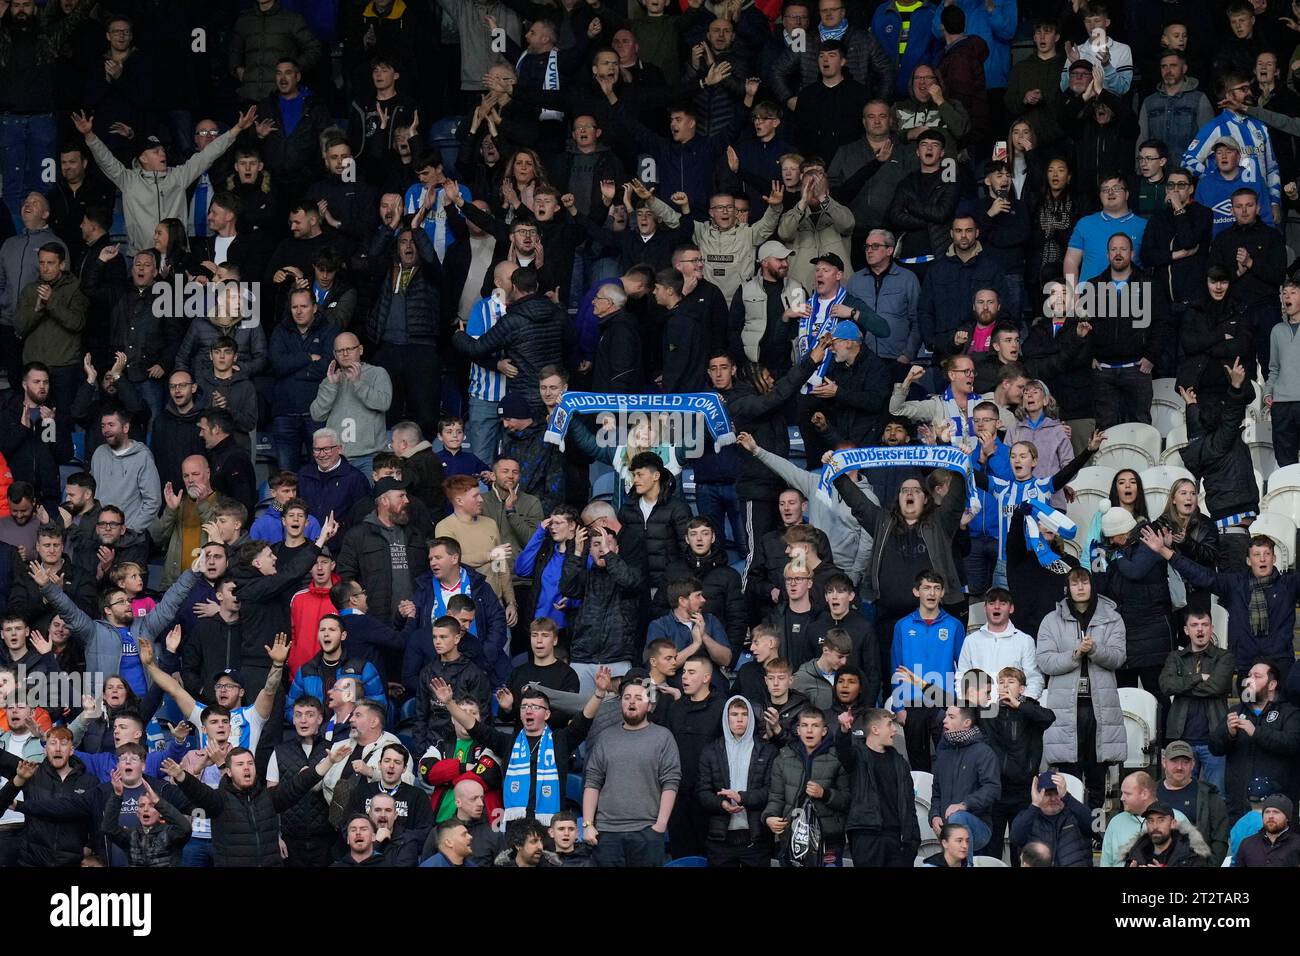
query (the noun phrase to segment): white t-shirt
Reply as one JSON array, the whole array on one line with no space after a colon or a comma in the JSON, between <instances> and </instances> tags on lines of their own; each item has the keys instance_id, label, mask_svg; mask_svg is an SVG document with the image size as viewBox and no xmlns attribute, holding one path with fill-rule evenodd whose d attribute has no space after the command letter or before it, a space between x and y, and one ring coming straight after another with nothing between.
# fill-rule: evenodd
<instances>
[{"instance_id":1,"label":"white t-shirt","mask_svg":"<svg viewBox=\"0 0 1300 956\"><path fill-rule=\"evenodd\" d=\"M266 723L253 706L245 706L231 710L231 732L230 739L233 745L256 751L261 732ZM198 730L201 748L206 746L208 736L203 732L200 717L204 707L196 702L186 719Z\"/></svg>"}]
</instances>

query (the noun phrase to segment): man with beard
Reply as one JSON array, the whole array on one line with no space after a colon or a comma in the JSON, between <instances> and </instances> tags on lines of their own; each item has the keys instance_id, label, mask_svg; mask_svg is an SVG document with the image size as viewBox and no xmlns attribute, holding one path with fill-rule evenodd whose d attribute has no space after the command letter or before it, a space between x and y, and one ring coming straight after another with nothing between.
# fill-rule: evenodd
<instances>
[{"instance_id":1,"label":"man with beard","mask_svg":"<svg viewBox=\"0 0 1300 956\"><path fill-rule=\"evenodd\" d=\"M649 722L650 696L642 681L625 680L620 697L623 722L602 732L588 755L584 780L583 815L586 822L584 840L595 849L594 857L598 866L660 866L664 856L664 837L683 776L677 744L669 730Z\"/></svg>"},{"instance_id":2,"label":"man with beard","mask_svg":"<svg viewBox=\"0 0 1300 956\"><path fill-rule=\"evenodd\" d=\"M395 798L388 792L382 790L370 798L368 815L375 828L374 848L383 855L384 866L413 867L418 866L420 849L427 836L414 834L406 824L404 818L399 817ZM428 801L422 794L423 802L427 805Z\"/></svg>"},{"instance_id":3,"label":"man with beard","mask_svg":"<svg viewBox=\"0 0 1300 956\"><path fill-rule=\"evenodd\" d=\"M801 310L807 298L803 287L789 276L790 259L794 252L778 240L770 240L763 243L758 250L759 272L743 283L731 299L729 335L729 347L732 355L761 363L777 379L788 371L792 363L791 348L797 327L792 322L801 316Z\"/></svg>"},{"instance_id":4,"label":"man with beard","mask_svg":"<svg viewBox=\"0 0 1300 956\"><path fill-rule=\"evenodd\" d=\"M1158 800L1144 811L1145 832L1139 834L1128 848L1125 857L1128 867L1209 867L1210 849L1197 829L1189 823L1175 820L1172 807Z\"/></svg>"},{"instance_id":5,"label":"man with beard","mask_svg":"<svg viewBox=\"0 0 1300 956\"><path fill-rule=\"evenodd\" d=\"M55 410L50 407L50 370L41 363L29 363L22 368L21 389L11 389L11 394L0 413L0 452L4 457L14 480L27 482L35 488L38 503L51 510L57 504L59 496L59 479L58 464L72 458L71 429L54 427Z\"/></svg>"},{"instance_id":6,"label":"man with beard","mask_svg":"<svg viewBox=\"0 0 1300 956\"><path fill-rule=\"evenodd\" d=\"M190 456L203 454L204 445L198 434L200 416L207 397L202 395L191 371L177 369L167 378L168 398L161 412L152 418L150 441L160 479L164 484L179 485L183 483L182 462Z\"/></svg>"},{"instance_id":7,"label":"man with beard","mask_svg":"<svg viewBox=\"0 0 1300 956\"><path fill-rule=\"evenodd\" d=\"M151 453L146 445L130 438L130 415L121 409L103 412L100 423L104 444L92 455L91 472L95 478L100 498L105 505L112 504L121 508L125 515L128 528L139 530L147 529L159 510L160 498L159 476Z\"/></svg>"},{"instance_id":8,"label":"man with beard","mask_svg":"<svg viewBox=\"0 0 1300 956\"><path fill-rule=\"evenodd\" d=\"M184 459L181 464L183 494L176 492L170 481L163 489L165 509L149 526L148 533L153 542L166 551L162 580L162 585L167 586L179 576L188 556L194 553L207 539L206 525L215 519L219 497L212 488L210 467L203 455L195 454Z\"/></svg>"},{"instance_id":9,"label":"man with beard","mask_svg":"<svg viewBox=\"0 0 1300 956\"><path fill-rule=\"evenodd\" d=\"M1233 860L1233 865L1240 867L1300 867L1300 841L1292 831L1290 824L1294 814L1294 804L1290 798L1282 794L1273 794L1264 799L1262 813L1263 829L1243 839Z\"/></svg>"},{"instance_id":10,"label":"man with beard","mask_svg":"<svg viewBox=\"0 0 1300 956\"><path fill-rule=\"evenodd\" d=\"M403 602L410 601L414 593L414 580L424 559L425 533L410 525L406 482L388 476L374 485L375 512L346 533L339 555L337 570L342 579L359 581L368 595L368 613L385 623L399 620L398 609Z\"/></svg>"},{"instance_id":11,"label":"man with beard","mask_svg":"<svg viewBox=\"0 0 1300 956\"><path fill-rule=\"evenodd\" d=\"M353 790L348 810L348 816L373 813L375 801L383 799L392 800L402 831L419 847L427 839L434 825L434 816L428 795L417 786L403 780L412 757L406 747L398 743L389 743L382 748L377 772L367 764L354 765L354 769L363 780ZM394 824L390 821L390 832Z\"/></svg>"}]
</instances>

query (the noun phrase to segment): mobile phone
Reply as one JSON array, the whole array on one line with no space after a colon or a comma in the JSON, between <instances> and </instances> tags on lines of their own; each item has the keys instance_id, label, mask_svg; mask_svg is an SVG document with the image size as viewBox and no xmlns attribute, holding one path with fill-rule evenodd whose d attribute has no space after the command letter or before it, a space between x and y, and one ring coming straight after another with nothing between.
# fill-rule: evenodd
<instances>
[{"instance_id":1,"label":"mobile phone","mask_svg":"<svg viewBox=\"0 0 1300 956\"><path fill-rule=\"evenodd\" d=\"M1006 161L1008 156L1008 146L1006 141L997 141L994 146L992 156L992 161Z\"/></svg>"}]
</instances>

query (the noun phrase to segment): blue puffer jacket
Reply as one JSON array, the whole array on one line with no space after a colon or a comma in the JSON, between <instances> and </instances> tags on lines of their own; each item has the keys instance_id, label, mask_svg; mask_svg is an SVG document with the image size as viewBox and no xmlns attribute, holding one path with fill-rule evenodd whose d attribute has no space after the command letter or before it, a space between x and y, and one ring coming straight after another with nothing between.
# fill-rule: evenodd
<instances>
[{"instance_id":1,"label":"blue puffer jacket","mask_svg":"<svg viewBox=\"0 0 1300 956\"><path fill-rule=\"evenodd\" d=\"M902 26L902 19L893 2L888 2L877 8L872 19L871 30L896 68L895 91L898 97L904 98L910 95L909 86L912 73L915 67L921 64L934 66L943 50L942 41L931 32L938 21L938 7L925 3L911 14L907 47L900 60L898 49L898 40Z\"/></svg>"},{"instance_id":2,"label":"blue puffer jacket","mask_svg":"<svg viewBox=\"0 0 1300 956\"><path fill-rule=\"evenodd\" d=\"M331 322L317 317L305 334L300 334L291 318L285 318L272 332L270 342L270 365L275 378L273 390L274 411L275 415L306 414L316 395L320 381L324 378L333 354L333 341L339 330ZM320 356L313 362L312 355Z\"/></svg>"}]
</instances>

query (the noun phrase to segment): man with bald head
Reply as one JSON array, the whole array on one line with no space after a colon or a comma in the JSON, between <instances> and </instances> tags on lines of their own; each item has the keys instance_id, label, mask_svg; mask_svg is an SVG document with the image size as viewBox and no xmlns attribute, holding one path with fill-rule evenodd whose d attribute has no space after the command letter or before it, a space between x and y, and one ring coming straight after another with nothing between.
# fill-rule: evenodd
<instances>
[{"instance_id":1,"label":"man with bald head","mask_svg":"<svg viewBox=\"0 0 1300 956\"><path fill-rule=\"evenodd\" d=\"M0 367L6 369L10 383L18 383L22 372L22 345L14 330L14 322L20 290L38 278L38 250L45 245L52 242L64 250L64 262L68 261L67 247L49 226L51 212L48 200L40 193L32 190L24 198L20 212L23 228L19 234L8 239L0 246Z\"/></svg>"},{"instance_id":2,"label":"man with bald head","mask_svg":"<svg viewBox=\"0 0 1300 956\"><path fill-rule=\"evenodd\" d=\"M386 370L363 361L364 350L356 335L350 332L342 332L334 339L332 360L308 411L313 421L323 422L337 433L342 442L343 455L369 479L374 454L386 448L388 442L386 415L393 398L393 385Z\"/></svg>"},{"instance_id":3,"label":"man with bald head","mask_svg":"<svg viewBox=\"0 0 1300 956\"><path fill-rule=\"evenodd\" d=\"M471 774L465 774L457 780L453 788L455 807L454 820L464 825L472 838L472 863L477 866L490 866L501 846L502 838L500 833L494 831L485 808L485 786L481 777ZM438 853L437 836L439 828L435 828L426 841L420 856L426 860Z\"/></svg>"},{"instance_id":4,"label":"man with bald head","mask_svg":"<svg viewBox=\"0 0 1300 956\"><path fill-rule=\"evenodd\" d=\"M217 517L218 497L212 487L210 465L202 454L194 454L185 458L180 465L182 487L178 490L170 480L163 486L164 510L148 527L148 534L156 545L166 550L162 579L166 588L188 567L195 553L207 539L203 526Z\"/></svg>"},{"instance_id":5,"label":"man with bald head","mask_svg":"<svg viewBox=\"0 0 1300 956\"><path fill-rule=\"evenodd\" d=\"M1123 779L1120 792L1122 811L1111 818L1106 828L1099 865L1103 867L1122 867L1126 865L1125 854L1120 850L1131 845L1139 835L1145 832L1145 823L1143 815L1148 808L1158 800L1155 780L1146 771L1136 771ZM1191 825L1181 810L1174 809L1174 816L1185 828Z\"/></svg>"}]
</instances>

